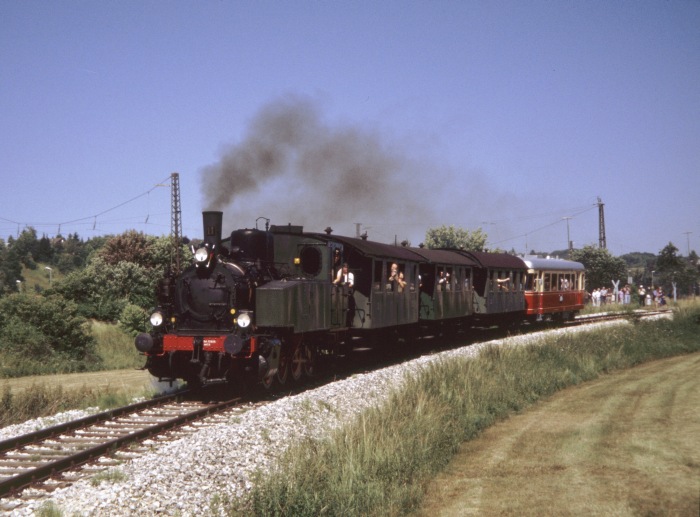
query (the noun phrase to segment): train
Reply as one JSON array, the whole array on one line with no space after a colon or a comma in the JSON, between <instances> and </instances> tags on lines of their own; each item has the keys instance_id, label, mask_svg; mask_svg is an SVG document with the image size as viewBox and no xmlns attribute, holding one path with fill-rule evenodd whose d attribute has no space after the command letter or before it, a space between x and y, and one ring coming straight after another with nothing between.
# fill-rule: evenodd
<instances>
[{"instance_id":1,"label":"train","mask_svg":"<svg viewBox=\"0 0 700 517\"><path fill-rule=\"evenodd\" d=\"M265 229L239 229L222 239L222 211L207 211L202 213L204 234L201 245L191 247L192 263L180 272L167 273L157 285L157 305L150 317L150 331L137 334L135 347L146 359L145 368L161 381L184 381L194 388L223 383L272 387L315 375L321 356L346 356L358 342L368 341L372 346L402 342L482 326L516 327L544 320L569 320L584 307L585 269L582 264L566 260L451 249L400 246L332 234L330 227L323 233L304 232L302 225L266 225Z\"/></svg>"}]
</instances>

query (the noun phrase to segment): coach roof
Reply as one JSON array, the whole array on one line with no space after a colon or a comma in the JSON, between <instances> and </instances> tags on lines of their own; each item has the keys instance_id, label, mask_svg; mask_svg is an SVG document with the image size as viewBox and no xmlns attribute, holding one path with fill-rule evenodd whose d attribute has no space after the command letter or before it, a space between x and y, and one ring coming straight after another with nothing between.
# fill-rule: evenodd
<instances>
[{"instance_id":1,"label":"coach roof","mask_svg":"<svg viewBox=\"0 0 700 517\"><path fill-rule=\"evenodd\" d=\"M322 234L315 234L314 236L330 242L338 242L356 249L364 255L385 258L389 258L402 261L408 261L417 262L422 261L422 258L414 252L412 248L381 243L371 241L362 239L339 236L330 236Z\"/></svg>"},{"instance_id":2,"label":"coach roof","mask_svg":"<svg viewBox=\"0 0 700 517\"><path fill-rule=\"evenodd\" d=\"M585 268L583 264L577 262L561 259L541 258L534 256L526 256L523 260L529 269L560 271L583 271Z\"/></svg>"},{"instance_id":3,"label":"coach roof","mask_svg":"<svg viewBox=\"0 0 700 517\"><path fill-rule=\"evenodd\" d=\"M485 268L510 269L526 269L526 266L522 259L516 256L500 253L491 253L471 251L459 251L474 259L478 264Z\"/></svg>"},{"instance_id":4,"label":"coach roof","mask_svg":"<svg viewBox=\"0 0 700 517\"><path fill-rule=\"evenodd\" d=\"M480 265L475 260L468 256L460 253L454 250L440 249L414 248L410 248L421 257L422 261L437 264L448 264L472 267Z\"/></svg>"}]
</instances>

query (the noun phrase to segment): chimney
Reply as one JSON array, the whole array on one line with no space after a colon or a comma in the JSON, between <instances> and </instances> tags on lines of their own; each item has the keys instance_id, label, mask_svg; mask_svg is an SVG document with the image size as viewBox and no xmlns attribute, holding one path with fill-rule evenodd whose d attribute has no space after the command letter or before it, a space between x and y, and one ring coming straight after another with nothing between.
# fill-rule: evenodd
<instances>
[{"instance_id":1,"label":"chimney","mask_svg":"<svg viewBox=\"0 0 700 517\"><path fill-rule=\"evenodd\" d=\"M214 248L218 251L221 245L222 223L223 212L217 211L205 211L203 214L203 226L204 232L203 239L205 243L209 244L210 249Z\"/></svg>"}]
</instances>

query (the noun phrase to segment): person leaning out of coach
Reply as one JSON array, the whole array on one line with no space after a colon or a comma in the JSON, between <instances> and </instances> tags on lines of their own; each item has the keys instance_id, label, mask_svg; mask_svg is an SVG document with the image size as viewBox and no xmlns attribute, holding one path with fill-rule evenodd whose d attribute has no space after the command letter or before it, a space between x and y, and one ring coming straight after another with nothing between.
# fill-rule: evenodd
<instances>
[{"instance_id":1,"label":"person leaning out of coach","mask_svg":"<svg viewBox=\"0 0 700 517\"><path fill-rule=\"evenodd\" d=\"M342 264L342 267L338 271L336 278L333 282L333 284L338 285L344 285L350 290L354 287L354 274L349 271L347 262Z\"/></svg>"}]
</instances>

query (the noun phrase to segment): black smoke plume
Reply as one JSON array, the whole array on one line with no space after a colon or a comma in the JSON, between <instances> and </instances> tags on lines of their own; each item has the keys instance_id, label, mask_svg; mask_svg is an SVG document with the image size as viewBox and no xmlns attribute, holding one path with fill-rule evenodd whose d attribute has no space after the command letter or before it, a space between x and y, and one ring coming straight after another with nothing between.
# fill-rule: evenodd
<instances>
[{"instance_id":1,"label":"black smoke plume","mask_svg":"<svg viewBox=\"0 0 700 517\"><path fill-rule=\"evenodd\" d=\"M258 216L269 217L273 224L303 224L308 231L320 231L331 225L339 234L354 235L357 221L370 228L370 239L388 241L397 235L399 240L415 233L415 226L421 223L418 241L425 232L425 220L431 220L431 206L437 200L431 195L438 171L425 169L376 130L349 125L326 124L317 105L309 99L300 97L287 97L264 106L254 117L243 139L223 151L220 161L204 168L202 172L204 209L223 211L227 227L252 227Z\"/></svg>"}]
</instances>

